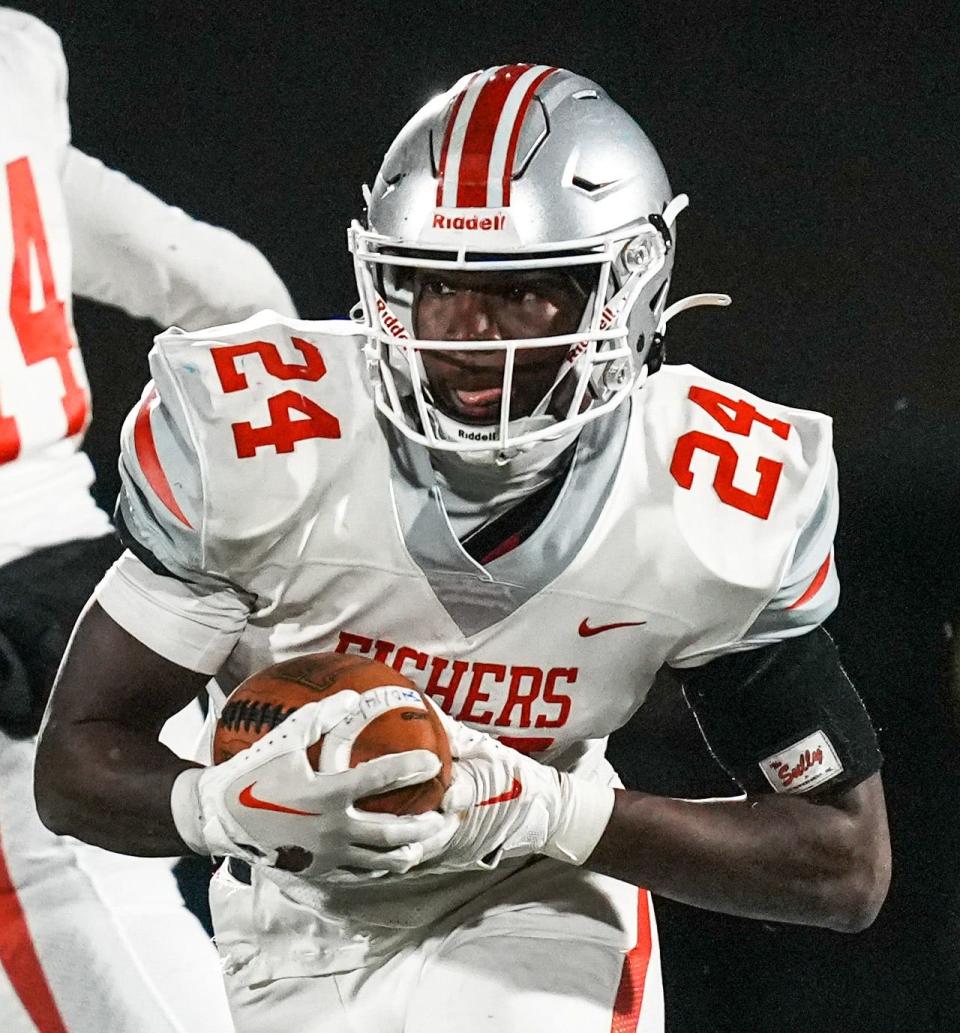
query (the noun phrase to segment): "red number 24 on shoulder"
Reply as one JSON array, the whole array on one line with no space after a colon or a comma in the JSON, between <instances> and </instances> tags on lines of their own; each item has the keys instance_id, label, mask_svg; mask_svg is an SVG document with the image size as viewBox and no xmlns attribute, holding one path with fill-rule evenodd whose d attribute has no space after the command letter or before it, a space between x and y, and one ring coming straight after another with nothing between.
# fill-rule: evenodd
<instances>
[{"instance_id":1,"label":"red number 24 on shoulder","mask_svg":"<svg viewBox=\"0 0 960 1033\"><path fill-rule=\"evenodd\" d=\"M340 438L341 431L338 419L312 400L295 390L285 390L266 399L271 422L261 427L254 427L249 421L232 424L237 457L252 458L260 447L273 447L278 454L292 452L297 442L314 438ZM256 341L212 348L211 353L221 385L226 394L248 388L247 375L237 368L236 360L243 355L257 354L267 373L281 380L319 381L326 373L326 366L318 349L308 341L294 337L290 341L303 357L304 363L287 363L282 358L275 343L264 341ZM291 413L298 413L305 418L293 419Z\"/></svg>"},{"instance_id":2,"label":"red number 24 on shoulder","mask_svg":"<svg viewBox=\"0 0 960 1033\"><path fill-rule=\"evenodd\" d=\"M694 430L681 435L677 442L670 466L671 475L682 488L689 489L693 483L692 458L698 450L710 453L718 457L713 482L714 491L723 503L763 520L769 517L784 463L764 457L758 458L756 470L760 476L756 491L750 492L735 486L733 482L739 458L732 444L726 440L702 431ZM747 437L756 425L762 425L777 437L786 440L792 427L787 422L762 415L751 403L742 400L736 401L708 388L692 385L687 397L706 412L728 433Z\"/></svg>"}]
</instances>

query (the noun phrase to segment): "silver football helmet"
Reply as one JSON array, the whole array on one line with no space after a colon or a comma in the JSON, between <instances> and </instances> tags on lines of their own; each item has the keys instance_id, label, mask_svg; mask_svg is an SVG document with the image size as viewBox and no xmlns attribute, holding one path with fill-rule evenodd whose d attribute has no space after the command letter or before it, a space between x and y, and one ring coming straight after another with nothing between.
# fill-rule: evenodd
<instances>
[{"instance_id":1,"label":"silver football helmet","mask_svg":"<svg viewBox=\"0 0 960 1033\"><path fill-rule=\"evenodd\" d=\"M644 132L596 83L565 70L541 65L508 65L475 72L423 107L406 125L389 148L372 190L365 188L367 226L354 220L348 234L361 299L353 315L365 337L376 407L405 435L427 446L482 461L505 461L539 442L565 437L620 405L658 365L662 335L669 316L694 304L728 304L726 295L697 295L667 308L666 298L674 256L674 220L687 203L686 195L674 197L660 159ZM589 291L579 330L568 335L510 340L447 341L415 339L411 287L413 270L526 270L560 267L591 271ZM419 353L426 350L505 352L499 421L487 428L460 423L435 405ZM510 398L516 351L564 344L569 348L549 390L531 414L510 414ZM573 378L562 393L563 411L551 404L559 384Z\"/></svg>"}]
</instances>

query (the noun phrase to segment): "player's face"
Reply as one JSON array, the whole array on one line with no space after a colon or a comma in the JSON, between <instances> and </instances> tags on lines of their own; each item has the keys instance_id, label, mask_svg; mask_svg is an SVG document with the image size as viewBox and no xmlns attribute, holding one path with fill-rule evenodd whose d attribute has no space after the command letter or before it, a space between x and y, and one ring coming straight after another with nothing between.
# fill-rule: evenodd
<instances>
[{"instance_id":1,"label":"player's face","mask_svg":"<svg viewBox=\"0 0 960 1033\"><path fill-rule=\"evenodd\" d=\"M416 337L426 340L474 341L498 341L569 334L578 330L586 295L571 275L546 271L456 271L418 270L414 280L413 318ZM488 426L500 417L505 351L504 350L420 351L435 403L441 411L463 423ZM569 346L520 349L516 353L510 402L510 418L529 416L553 384ZM573 388L573 378L567 377L552 399L551 411L566 410Z\"/></svg>"}]
</instances>

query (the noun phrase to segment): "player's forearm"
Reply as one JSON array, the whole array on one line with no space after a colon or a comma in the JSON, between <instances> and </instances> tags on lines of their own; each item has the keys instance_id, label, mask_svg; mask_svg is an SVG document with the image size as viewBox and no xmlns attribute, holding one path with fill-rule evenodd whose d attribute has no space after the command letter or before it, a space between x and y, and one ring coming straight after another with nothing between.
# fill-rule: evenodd
<instances>
[{"instance_id":1,"label":"player's forearm","mask_svg":"<svg viewBox=\"0 0 960 1033\"><path fill-rule=\"evenodd\" d=\"M142 733L108 722L92 722L72 727L70 737L58 737L56 728L46 728L38 749L35 787L38 810L45 825L56 833L69 835L112 851L142 856L176 856L190 852L177 832L170 810L171 785L179 773L191 765Z\"/></svg>"},{"instance_id":2,"label":"player's forearm","mask_svg":"<svg viewBox=\"0 0 960 1033\"><path fill-rule=\"evenodd\" d=\"M149 856L173 856L187 852L171 815L170 796L173 779L190 764L178 758L157 740L164 722L198 696L209 676L176 665L150 650L113 621L94 601L82 613L58 673L39 740L35 773L35 792L40 817L52 831L68 834L114 851Z\"/></svg>"},{"instance_id":3,"label":"player's forearm","mask_svg":"<svg viewBox=\"0 0 960 1033\"><path fill-rule=\"evenodd\" d=\"M645 887L664 896L702 908L759 919L827 927L852 932L871 924L884 898L889 878L889 845L884 827L876 830L860 811L862 801L880 792L878 776L856 789L842 805L820 804L806 798L770 796L752 800L709 803L679 801L636 792L618 792L611 820L586 867Z\"/></svg>"}]
</instances>

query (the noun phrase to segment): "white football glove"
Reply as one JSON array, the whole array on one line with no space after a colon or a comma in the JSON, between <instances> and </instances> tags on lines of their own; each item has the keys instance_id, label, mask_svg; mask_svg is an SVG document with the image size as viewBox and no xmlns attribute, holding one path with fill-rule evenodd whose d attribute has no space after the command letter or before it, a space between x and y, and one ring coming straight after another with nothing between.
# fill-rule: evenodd
<instances>
[{"instance_id":1,"label":"white football glove","mask_svg":"<svg viewBox=\"0 0 960 1033\"><path fill-rule=\"evenodd\" d=\"M614 802L614 789L538 762L484 734L442 715L454 758L453 779L442 803L443 812L459 816L459 826L446 844L436 839L426 846L423 863L415 870L419 873L495 868L502 859L541 854L575 865L583 864L593 851L609 821Z\"/></svg>"},{"instance_id":2,"label":"white football glove","mask_svg":"<svg viewBox=\"0 0 960 1033\"><path fill-rule=\"evenodd\" d=\"M326 699L302 706L259 741L222 764L183 771L172 784L171 809L178 832L190 848L200 854L238 857L250 863L273 865L287 857L299 857L298 873L308 878L326 875L336 869L364 869L366 875L404 872L447 842L457 821L436 811L408 817L361 811L354 802L369 795L419 783L436 775L441 763L431 751L417 750L381 757L341 772L319 773L310 766L305 750L358 708L359 694L346 690Z\"/></svg>"}]
</instances>

